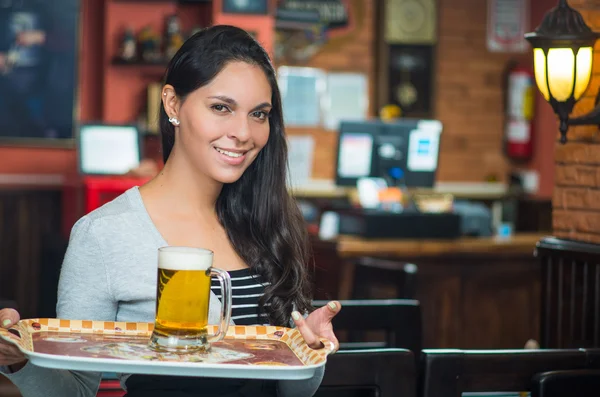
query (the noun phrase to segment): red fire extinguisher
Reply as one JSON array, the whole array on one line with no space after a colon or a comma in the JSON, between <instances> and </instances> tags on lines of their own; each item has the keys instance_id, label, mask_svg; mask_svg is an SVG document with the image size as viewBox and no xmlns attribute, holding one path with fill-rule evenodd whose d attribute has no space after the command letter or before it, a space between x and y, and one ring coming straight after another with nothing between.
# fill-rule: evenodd
<instances>
[{"instance_id":1,"label":"red fire extinguisher","mask_svg":"<svg viewBox=\"0 0 600 397\"><path fill-rule=\"evenodd\" d=\"M533 126L535 106L534 104L535 82L533 74L530 70L525 67L517 65L511 65L508 70L506 81L506 116L504 136L505 140L505 153L510 159L525 161L531 159L533 152L533 143L534 137Z\"/></svg>"}]
</instances>

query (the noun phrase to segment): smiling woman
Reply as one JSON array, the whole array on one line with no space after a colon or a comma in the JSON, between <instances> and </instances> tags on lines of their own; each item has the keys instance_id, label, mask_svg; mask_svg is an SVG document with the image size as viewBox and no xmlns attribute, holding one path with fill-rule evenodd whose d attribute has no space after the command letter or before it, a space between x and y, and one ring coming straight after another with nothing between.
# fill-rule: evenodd
<instances>
[{"instance_id":1,"label":"smiling woman","mask_svg":"<svg viewBox=\"0 0 600 397\"><path fill-rule=\"evenodd\" d=\"M242 61L233 60L227 63L219 73L207 84L188 94L179 94L181 87L177 90L168 81L163 90L163 100L164 110L170 119L177 119L177 123L170 122L174 128L173 132L181 138L175 141L172 154L175 159L180 151L199 168L205 170L206 177L218 183L231 183L237 181L267 143L270 129L268 117L271 109L271 87L263 70L258 66Z\"/></svg>"},{"instance_id":2,"label":"smiling woman","mask_svg":"<svg viewBox=\"0 0 600 397\"><path fill-rule=\"evenodd\" d=\"M61 272L58 295L57 316L66 319L147 322L155 321L157 281L156 255L159 248L167 246L202 248L213 252L212 266L230 273L232 281L232 317L234 324L296 326L310 348L322 349L321 337L338 344L330 321L341 309L338 301L312 311L307 264L310 258L306 228L299 208L290 196L286 187L287 155L280 96L273 67L265 50L246 31L230 26L215 26L198 32L185 42L169 64L161 97L160 124L165 165L156 177L138 189L134 188L80 219L74 227ZM235 379L163 377L121 374L120 378L128 397L177 396L197 395L231 397L251 396L310 397L319 386L323 373L320 369L312 379L270 381ZM24 361L21 353L0 343L0 365L11 365L1 369L18 386L23 395L67 396L94 397L100 379L99 374L38 368ZM213 290L210 294L209 323L217 323L221 307L220 298ZM0 326L9 327L18 320L18 313L0 309Z\"/></svg>"}]
</instances>

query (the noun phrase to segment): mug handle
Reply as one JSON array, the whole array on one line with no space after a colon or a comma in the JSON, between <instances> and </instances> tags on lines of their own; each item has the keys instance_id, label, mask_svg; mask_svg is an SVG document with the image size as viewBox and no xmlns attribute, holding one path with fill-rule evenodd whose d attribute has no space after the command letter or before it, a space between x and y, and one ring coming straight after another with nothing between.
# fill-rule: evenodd
<instances>
[{"instance_id":1,"label":"mug handle","mask_svg":"<svg viewBox=\"0 0 600 397\"><path fill-rule=\"evenodd\" d=\"M231 319L232 294L231 293L231 280L228 272L220 269L210 268L211 277L212 276L216 277L219 281L221 289L221 314L220 316L221 320L216 335L209 335L208 339L211 343L220 341L224 338L227 332Z\"/></svg>"}]
</instances>

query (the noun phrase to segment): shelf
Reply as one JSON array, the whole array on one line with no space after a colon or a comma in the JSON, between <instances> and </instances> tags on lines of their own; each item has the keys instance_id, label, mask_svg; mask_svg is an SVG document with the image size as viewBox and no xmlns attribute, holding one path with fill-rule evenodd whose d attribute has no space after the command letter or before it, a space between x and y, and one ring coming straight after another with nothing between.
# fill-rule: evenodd
<instances>
[{"instance_id":1,"label":"shelf","mask_svg":"<svg viewBox=\"0 0 600 397\"><path fill-rule=\"evenodd\" d=\"M114 3L166 3L187 4L189 5L194 4L207 4L212 3L212 0L113 0Z\"/></svg>"},{"instance_id":2,"label":"shelf","mask_svg":"<svg viewBox=\"0 0 600 397\"><path fill-rule=\"evenodd\" d=\"M162 76L166 71L168 64L167 62L156 62L134 61L125 61L119 58L115 58L111 61L111 65L119 69L136 71L143 75L154 76Z\"/></svg>"},{"instance_id":3,"label":"shelf","mask_svg":"<svg viewBox=\"0 0 600 397\"><path fill-rule=\"evenodd\" d=\"M127 61L117 57L114 57L110 64L117 66L132 67L160 67L164 68L167 67L168 63L167 61L159 61L151 62L139 60Z\"/></svg>"}]
</instances>

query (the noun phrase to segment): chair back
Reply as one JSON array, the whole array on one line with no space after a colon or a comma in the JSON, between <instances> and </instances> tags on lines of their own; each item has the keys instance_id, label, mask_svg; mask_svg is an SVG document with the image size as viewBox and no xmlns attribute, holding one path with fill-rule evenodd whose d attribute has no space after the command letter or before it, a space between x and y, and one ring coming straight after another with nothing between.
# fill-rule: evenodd
<instances>
[{"instance_id":1,"label":"chair back","mask_svg":"<svg viewBox=\"0 0 600 397\"><path fill-rule=\"evenodd\" d=\"M552 371L539 374L534 377L531 393L531 397L569 397L573 396L582 397L597 397L600 393L600 370L568 370L564 371Z\"/></svg>"},{"instance_id":2,"label":"chair back","mask_svg":"<svg viewBox=\"0 0 600 397\"><path fill-rule=\"evenodd\" d=\"M562 349L567 348L585 348L600 347L600 245L560 239L552 237L546 237L537 243L535 253L541 262L542 271L541 339L540 344L542 348Z\"/></svg>"},{"instance_id":3,"label":"chair back","mask_svg":"<svg viewBox=\"0 0 600 397\"><path fill-rule=\"evenodd\" d=\"M416 397L416 377L415 360L412 352L405 349L372 349L374 350L350 351L340 351L328 358L324 378L317 392L313 397L390 397L394 396L411 397Z\"/></svg>"},{"instance_id":4,"label":"chair back","mask_svg":"<svg viewBox=\"0 0 600 397\"><path fill-rule=\"evenodd\" d=\"M422 350L420 364L419 395L423 397L460 397L463 393L498 392L521 392L530 391L533 377L540 373L556 370L566 370L596 368L600 368L600 349L526 350L427 350Z\"/></svg>"},{"instance_id":5,"label":"chair back","mask_svg":"<svg viewBox=\"0 0 600 397\"><path fill-rule=\"evenodd\" d=\"M421 347L421 310L419 301L400 299L387 299L383 300L341 300L342 310L332 319L333 326L335 331L350 331L354 334L358 331L385 331L385 342L375 342L364 340L359 341L353 340L340 343L340 349L345 350L351 349L380 348L399 348L411 350L417 357ZM328 301L314 301L312 306L323 307Z\"/></svg>"}]
</instances>

